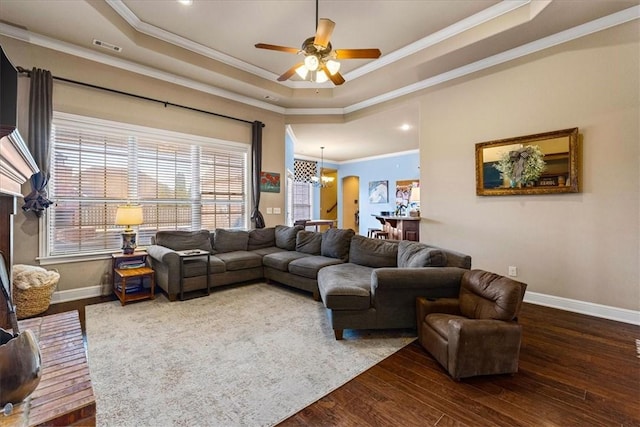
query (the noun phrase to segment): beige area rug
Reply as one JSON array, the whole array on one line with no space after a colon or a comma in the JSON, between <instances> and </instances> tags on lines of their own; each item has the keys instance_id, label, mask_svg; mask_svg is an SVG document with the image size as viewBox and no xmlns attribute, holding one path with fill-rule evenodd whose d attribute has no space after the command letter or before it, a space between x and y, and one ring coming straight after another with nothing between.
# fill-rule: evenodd
<instances>
[{"instance_id":1,"label":"beige area rug","mask_svg":"<svg viewBox=\"0 0 640 427\"><path fill-rule=\"evenodd\" d=\"M344 341L335 341L322 303L314 301L309 294L274 285L253 284L215 291L209 296L182 302L170 302L162 295L154 300L121 306L117 301L86 307L88 354L92 380L97 400L97 425L102 426L272 426L312 403L414 340L416 336L410 331L345 331Z\"/></svg>"}]
</instances>

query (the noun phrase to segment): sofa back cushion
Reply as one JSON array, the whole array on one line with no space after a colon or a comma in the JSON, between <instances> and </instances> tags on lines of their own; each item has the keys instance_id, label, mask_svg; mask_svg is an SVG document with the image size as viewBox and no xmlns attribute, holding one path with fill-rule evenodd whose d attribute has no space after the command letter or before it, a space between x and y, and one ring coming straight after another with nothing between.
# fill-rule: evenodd
<instances>
[{"instance_id":1,"label":"sofa back cushion","mask_svg":"<svg viewBox=\"0 0 640 427\"><path fill-rule=\"evenodd\" d=\"M461 314L468 318L481 319L490 319L510 321L515 319L519 312L527 285L497 274L479 270L470 270L463 275L461 285L459 300Z\"/></svg>"},{"instance_id":2,"label":"sofa back cushion","mask_svg":"<svg viewBox=\"0 0 640 427\"><path fill-rule=\"evenodd\" d=\"M296 236L298 232L304 228L300 226L295 226L291 227L283 225L277 225L275 228L275 242L276 246L282 249L293 251L296 246Z\"/></svg>"},{"instance_id":3,"label":"sofa back cushion","mask_svg":"<svg viewBox=\"0 0 640 427\"><path fill-rule=\"evenodd\" d=\"M320 255L321 251L322 233L311 231L302 230L297 233L295 250L298 252L314 255Z\"/></svg>"},{"instance_id":4,"label":"sofa back cushion","mask_svg":"<svg viewBox=\"0 0 640 427\"><path fill-rule=\"evenodd\" d=\"M262 249L275 246L275 227L268 227L270 228L254 229L249 232L248 245L248 250L252 251L253 250Z\"/></svg>"},{"instance_id":5,"label":"sofa back cushion","mask_svg":"<svg viewBox=\"0 0 640 427\"><path fill-rule=\"evenodd\" d=\"M355 235L351 240L349 254L349 262L364 266L375 268L390 267L396 267L398 255L398 242L394 241L388 241L380 239L373 239L358 235Z\"/></svg>"},{"instance_id":6,"label":"sofa back cushion","mask_svg":"<svg viewBox=\"0 0 640 427\"><path fill-rule=\"evenodd\" d=\"M398 267L405 268L434 267L442 267L447 266L447 256L441 249L428 246L419 242L407 241L399 241L397 263Z\"/></svg>"},{"instance_id":7,"label":"sofa back cushion","mask_svg":"<svg viewBox=\"0 0 640 427\"><path fill-rule=\"evenodd\" d=\"M238 230L216 229L214 236L214 247L216 252L221 253L237 251L246 251L248 246L249 236L249 232L244 230Z\"/></svg>"},{"instance_id":8,"label":"sofa back cushion","mask_svg":"<svg viewBox=\"0 0 640 427\"><path fill-rule=\"evenodd\" d=\"M349 256L350 243L355 234L354 230L348 229L330 228L323 233L322 232L321 255L323 256L340 259L344 262L348 262Z\"/></svg>"},{"instance_id":9,"label":"sofa back cushion","mask_svg":"<svg viewBox=\"0 0 640 427\"><path fill-rule=\"evenodd\" d=\"M184 231L176 230L174 231L157 231L155 238L155 244L169 248L173 250L178 251L193 249L199 249L208 251L212 250L209 230L191 231Z\"/></svg>"}]
</instances>

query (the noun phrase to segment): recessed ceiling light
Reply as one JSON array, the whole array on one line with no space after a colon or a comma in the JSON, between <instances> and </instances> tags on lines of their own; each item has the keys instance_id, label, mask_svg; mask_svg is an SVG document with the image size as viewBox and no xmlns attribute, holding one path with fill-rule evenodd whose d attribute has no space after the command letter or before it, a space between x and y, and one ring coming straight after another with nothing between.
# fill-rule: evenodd
<instances>
[{"instance_id":1,"label":"recessed ceiling light","mask_svg":"<svg viewBox=\"0 0 640 427\"><path fill-rule=\"evenodd\" d=\"M178 2L184 5L192 5L193 1L194 0L178 0Z\"/></svg>"},{"instance_id":2,"label":"recessed ceiling light","mask_svg":"<svg viewBox=\"0 0 640 427\"><path fill-rule=\"evenodd\" d=\"M400 126L400 129L404 131L407 131L411 129L411 126L408 124L404 124Z\"/></svg>"}]
</instances>

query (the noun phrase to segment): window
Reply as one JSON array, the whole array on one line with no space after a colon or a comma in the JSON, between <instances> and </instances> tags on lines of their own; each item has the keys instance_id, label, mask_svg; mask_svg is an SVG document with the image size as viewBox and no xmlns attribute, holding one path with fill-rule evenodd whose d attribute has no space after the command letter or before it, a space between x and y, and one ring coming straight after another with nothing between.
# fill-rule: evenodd
<instances>
[{"instance_id":1,"label":"window","mask_svg":"<svg viewBox=\"0 0 640 427\"><path fill-rule=\"evenodd\" d=\"M312 197L311 184L302 182L295 181L293 182L292 197L292 206L293 220L306 219L312 219Z\"/></svg>"},{"instance_id":2,"label":"window","mask_svg":"<svg viewBox=\"0 0 640 427\"><path fill-rule=\"evenodd\" d=\"M117 206L129 202L142 203L144 220L138 231L138 244L147 245L158 230L190 230L224 228L246 228L248 224L247 167L248 145L59 113L55 113L52 131L49 197L56 203L48 209L46 217L47 237L43 253L45 257L91 254L117 251L121 247L120 227L114 225Z\"/></svg>"},{"instance_id":3,"label":"window","mask_svg":"<svg viewBox=\"0 0 640 427\"><path fill-rule=\"evenodd\" d=\"M311 177L315 176L317 169L317 163L310 161L294 159L294 173L288 172L288 211L290 214L290 224L292 225L295 220L304 219L311 219L313 210L312 204L313 198L313 193Z\"/></svg>"}]
</instances>

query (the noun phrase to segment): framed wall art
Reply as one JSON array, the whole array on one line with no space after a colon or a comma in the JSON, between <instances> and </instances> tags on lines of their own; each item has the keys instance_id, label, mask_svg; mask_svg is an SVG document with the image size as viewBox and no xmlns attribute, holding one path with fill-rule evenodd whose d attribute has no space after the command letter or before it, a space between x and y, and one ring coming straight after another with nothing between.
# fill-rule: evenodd
<instances>
[{"instance_id":1,"label":"framed wall art","mask_svg":"<svg viewBox=\"0 0 640 427\"><path fill-rule=\"evenodd\" d=\"M377 204L388 203L388 181L373 181L369 182L369 202L373 204Z\"/></svg>"}]
</instances>

